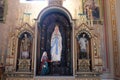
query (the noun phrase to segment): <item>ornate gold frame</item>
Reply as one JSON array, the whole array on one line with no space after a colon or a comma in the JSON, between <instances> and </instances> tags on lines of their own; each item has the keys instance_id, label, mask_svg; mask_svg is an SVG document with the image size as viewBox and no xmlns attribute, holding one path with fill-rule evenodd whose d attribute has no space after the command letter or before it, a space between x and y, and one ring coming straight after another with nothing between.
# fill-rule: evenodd
<instances>
[{"instance_id":1,"label":"ornate gold frame","mask_svg":"<svg viewBox=\"0 0 120 80\"><path fill-rule=\"evenodd\" d=\"M99 49L100 43L100 37L96 34L95 33L94 28L86 25L87 24L83 23L76 29L75 30L75 46L74 44L75 48L75 59L74 57L75 61L75 72L76 70L75 74L78 74L77 67L78 63L77 65L77 52L78 54L77 49L77 44L78 46L77 42L77 38L76 38L80 33L84 32L88 34L91 38L91 49L92 63L92 70L98 73L101 73L102 71L102 60L100 56L100 47Z\"/></svg>"},{"instance_id":2,"label":"ornate gold frame","mask_svg":"<svg viewBox=\"0 0 120 80\"><path fill-rule=\"evenodd\" d=\"M0 7L3 8L3 15L0 19L0 22L4 22L5 21L5 17L7 12L7 0L2 0L3 2L2 6L1 4Z\"/></svg>"},{"instance_id":3,"label":"ornate gold frame","mask_svg":"<svg viewBox=\"0 0 120 80\"><path fill-rule=\"evenodd\" d=\"M119 49L118 51L119 47L118 44L119 46L118 37L119 37L118 34L117 29L116 18L117 20L116 15L116 5L115 7L116 3L116 0L109 0L110 6L110 10L111 20L111 24L112 32L111 30L112 34L112 40L113 50L113 54L114 68L114 72L115 76L119 76L120 78L120 71L119 66L120 68L119 59Z\"/></svg>"},{"instance_id":4,"label":"ornate gold frame","mask_svg":"<svg viewBox=\"0 0 120 80\"><path fill-rule=\"evenodd\" d=\"M16 62L17 58L17 54L18 50L17 52L18 48L18 41L19 37L22 33L26 32L30 33L31 37L32 35L33 40L32 45L33 43L32 48L32 60L31 67L31 71L34 72L34 53L35 47L34 46L35 42L34 29L35 28L31 28L33 27L28 24L28 23L24 23L21 27L15 29L15 32L12 32L10 35L9 48L8 52L9 50L9 53L6 60L6 68L8 67L9 69L11 65L12 67L12 68L8 70L6 69L8 73L9 72L12 72L10 71L15 72L16 72L16 64L17 60ZM13 61L10 61L11 60Z\"/></svg>"}]
</instances>

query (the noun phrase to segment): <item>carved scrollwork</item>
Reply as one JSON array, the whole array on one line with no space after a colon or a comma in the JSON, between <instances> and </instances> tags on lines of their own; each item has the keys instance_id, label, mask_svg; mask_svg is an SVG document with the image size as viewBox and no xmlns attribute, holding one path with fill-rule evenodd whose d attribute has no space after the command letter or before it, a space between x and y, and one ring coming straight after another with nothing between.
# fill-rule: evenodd
<instances>
[{"instance_id":1,"label":"carved scrollwork","mask_svg":"<svg viewBox=\"0 0 120 80\"><path fill-rule=\"evenodd\" d=\"M90 60L88 59L79 59L78 62L79 68L78 68L80 72L89 72L90 70Z\"/></svg>"}]
</instances>

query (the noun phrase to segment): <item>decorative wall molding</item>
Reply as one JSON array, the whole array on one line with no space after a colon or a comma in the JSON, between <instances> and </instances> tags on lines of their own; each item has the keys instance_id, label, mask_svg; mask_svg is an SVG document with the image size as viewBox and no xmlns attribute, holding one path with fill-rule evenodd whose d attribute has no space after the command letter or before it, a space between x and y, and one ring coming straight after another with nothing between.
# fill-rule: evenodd
<instances>
[{"instance_id":1,"label":"decorative wall molding","mask_svg":"<svg viewBox=\"0 0 120 80\"><path fill-rule=\"evenodd\" d=\"M90 77L86 78L80 78L68 77L70 78L66 77L68 78L64 77L60 78L62 77L52 77L54 78L50 77L46 77L48 78L8 78L5 80L29 80L27 79L32 80L102 80L100 78L96 77L88 78Z\"/></svg>"},{"instance_id":2,"label":"decorative wall molding","mask_svg":"<svg viewBox=\"0 0 120 80\"><path fill-rule=\"evenodd\" d=\"M49 6L55 5L60 6L62 6L63 2L63 0L49 0Z\"/></svg>"}]
</instances>

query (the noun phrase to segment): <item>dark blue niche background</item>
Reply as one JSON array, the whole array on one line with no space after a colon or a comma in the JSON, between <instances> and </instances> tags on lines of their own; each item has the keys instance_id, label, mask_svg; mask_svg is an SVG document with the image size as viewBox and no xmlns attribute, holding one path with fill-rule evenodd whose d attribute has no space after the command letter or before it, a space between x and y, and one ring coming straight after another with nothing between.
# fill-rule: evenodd
<instances>
[{"instance_id":1,"label":"dark blue niche background","mask_svg":"<svg viewBox=\"0 0 120 80\"><path fill-rule=\"evenodd\" d=\"M72 68L73 70L72 65L72 55L71 44L72 40L71 42L72 37L71 39L72 31L72 26L71 26L69 18L64 14L60 12L49 12L51 13L47 13L44 15L43 16L38 24L39 25L38 28L38 41L37 50L37 54L36 58L37 57L36 74L38 76L71 76L73 73ZM50 43L51 39L52 33L54 30L56 24L59 25L59 29L62 37L62 46L61 61L57 63L52 62L48 62L49 68L49 73L45 75L42 75L40 74L41 70L40 71L41 64L40 66L41 62L41 58L44 51L46 51L48 56L48 59L51 60L51 56L50 52L51 46L50 47L51 41Z\"/></svg>"}]
</instances>

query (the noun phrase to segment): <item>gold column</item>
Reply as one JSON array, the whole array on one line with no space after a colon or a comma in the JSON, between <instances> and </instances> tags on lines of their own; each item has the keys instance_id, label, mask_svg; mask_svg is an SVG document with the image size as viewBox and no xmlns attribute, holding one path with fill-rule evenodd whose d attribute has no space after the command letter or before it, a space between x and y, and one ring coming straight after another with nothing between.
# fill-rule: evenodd
<instances>
[{"instance_id":1,"label":"gold column","mask_svg":"<svg viewBox=\"0 0 120 80\"><path fill-rule=\"evenodd\" d=\"M116 7L115 6L116 0L109 0L110 8L111 17L111 21L112 35L112 39L113 47L113 51L114 65L114 72L115 76L120 76L120 72L119 68L120 66L118 65L119 63L119 57L118 44L118 35L117 31L116 18L116 12L115 14L116 10L115 11Z\"/></svg>"}]
</instances>

